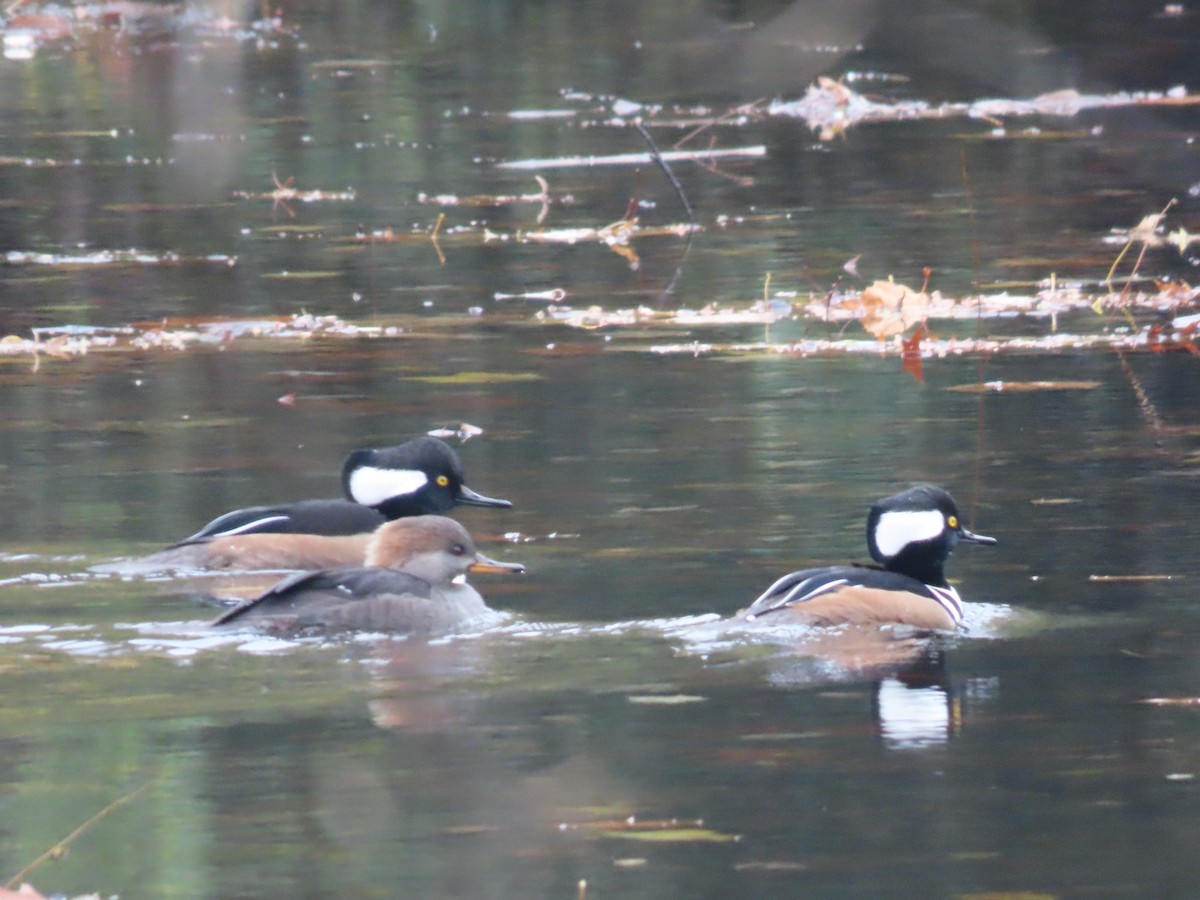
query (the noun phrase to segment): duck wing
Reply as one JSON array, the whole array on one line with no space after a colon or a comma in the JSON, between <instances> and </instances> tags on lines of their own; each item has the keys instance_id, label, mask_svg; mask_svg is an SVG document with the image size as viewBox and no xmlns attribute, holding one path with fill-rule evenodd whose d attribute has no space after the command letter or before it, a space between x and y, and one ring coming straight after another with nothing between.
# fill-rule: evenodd
<instances>
[{"instance_id":1,"label":"duck wing","mask_svg":"<svg viewBox=\"0 0 1200 900\"><path fill-rule=\"evenodd\" d=\"M255 533L285 533L331 535L347 535L372 531L387 519L374 509L350 501L333 499L329 500L312 500L280 505L251 507L232 511L214 519L193 535L171 546L176 547L215 537L231 536Z\"/></svg>"},{"instance_id":2,"label":"duck wing","mask_svg":"<svg viewBox=\"0 0 1200 900\"><path fill-rule=\"evenodd\" d=\"M880 568L869 566L850 565L816 568L797 571L781 577L763 592L741 615L752 618L800 604L849 587L858 587L886 591L901 591L933 599L933 595L927 586L913 578Z\"/></svg>"},{"instance_id":3,"label":"duck wing","mask_svg":"<svg viewBox=\"0 0 1200 900\"><path fill-rule=\"evenodd\" d=\"M277 616L296 617L296 624L321 624L313 618L315 613L325 614L338 607L354 607L362 605L381 595L396 598L410 598L428 603L432 589L426 581L409 574L390 569L370 567L350 567L346 568L297 573L283 579L257 597L225 612L211 624L218 625L246 616Z\"/></svg>"}]
</instances>

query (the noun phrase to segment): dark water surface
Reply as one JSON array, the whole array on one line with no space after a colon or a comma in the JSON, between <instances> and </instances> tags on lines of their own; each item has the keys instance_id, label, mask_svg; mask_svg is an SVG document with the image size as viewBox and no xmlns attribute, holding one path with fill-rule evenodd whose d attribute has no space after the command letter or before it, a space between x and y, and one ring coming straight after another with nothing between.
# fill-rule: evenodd
<instances>
[{"instance_id":1,"label":"dark water surface","mask_svg":"<svg viewBox=\"0 0 1200 900\"><path fill-rule=\"evenodd\" d=\"M1058 276L1102 279L1116 251L1101 238L1180 197L1170 225L1200 230L1189 186L1200 181L1197 107L1043 121L1045 139L989 140L987 122L877 125L822 143L800 122L715 128L719 147L766 145L765 160L676 170L704 232L638 241L639 267L596 242L567 246L481 240L476 222L503 234L536 228L537 204L438 208L417 196L536 193L533 178L494 161L646 149L634 129L508 113L601 107L562 92L724 108L761 97L795 98L818 74L889 73L865 90L930 100L1198 86L1197 18L1150 4L1063 3L1033 19L1024 5L886 4L284 3L285 33L256 42L209 31L89 35L0 66L1 249L64 256L131 249L189 259L173 265L7 265L0 269L0 335L65 325L117 326L172 317L254 318L305 312L406 329L398 339L241 340L198 347L0 361L0 879L7 879L114 799L146 786L29 877L41 890L141 897L1192 897L1200 877L1200 705L1197 519L1200 407L1195 355L1074 352L926 360L920 384L892 357L651 353L658 343L762 340L763 327L570 330L535 320L541 302L492 295L563 288L574 305L689 307L754 300L764 289L823 290L858 253L863 274L919 284L926 265L943 291ZM513 511L464 509L459 516L490 554L527 564L524 578L476 577L481 592L514 620L495 635L438 642L285 640L207 631L197 583L91 577L88 565L154 549L237 505L335 494L343 455L465 421L485 430L460 448L472 488L514 501ZM968 634L915 644L894 636L736 635L719 623L790 567L864 558L863 521L870 500L922 479L944 484L995 548L962 547L949 567L970 607ZM557 204L542 227L598 227L620 219L635 195L644 225L686 222L677 194L656 167L544 171ZM985 381L1095 382L1094 387L997 394L948 390ZM272 173L298 187L353 197L274 205ZM1188 255L1158 248L1143 265L1156 275L1191 278ZM985 335L1047 332L1047 322L970 322ZM416 237L364 245L359 228ZM771 327L776 341L813 331L792 321ZM441 261L428 233L443 210ZM664 148L683 132L655 129Z\"/></svg>"}]
</instances>

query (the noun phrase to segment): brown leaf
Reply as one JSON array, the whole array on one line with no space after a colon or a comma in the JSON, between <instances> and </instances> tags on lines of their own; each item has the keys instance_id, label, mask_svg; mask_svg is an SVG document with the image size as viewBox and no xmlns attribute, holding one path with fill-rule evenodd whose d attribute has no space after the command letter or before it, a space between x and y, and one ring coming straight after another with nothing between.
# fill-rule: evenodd
<instances>
[{"instance_id":1,"label":"brown leaf","mask_svg":"<svg viewBox=\"0 0 1200 900\"><path fill-rule=\"evenodd\" d=\"M913 324L924 322L928 315L929 299L927 294L916 292L906 286L890 281L876 281L861 292L859 299L859 320L863 327L877 339L886 339L902 333Z\"/></svg>"},{"instance_id":2,"label":"brown leaf","mask_svg":"<svg viewBox=\"0 0 1200 900\"><path fill-rule=\"evenodd\" d=\"M924 383L920 342L927 333L923 324L918 324L911 337L906 339L902 339L902 370L911 373L918 383Z\"/></svg>"}]
</instances>

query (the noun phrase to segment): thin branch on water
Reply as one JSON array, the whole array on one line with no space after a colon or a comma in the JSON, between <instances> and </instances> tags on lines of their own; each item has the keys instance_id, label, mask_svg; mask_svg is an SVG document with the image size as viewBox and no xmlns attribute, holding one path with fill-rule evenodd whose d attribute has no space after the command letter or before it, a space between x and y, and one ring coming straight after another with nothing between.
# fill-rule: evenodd
<instances>
[{"instance_id":1,"label":"thin branch on water","mask_svg":"<svg viewBox=\"0 0 1200 900\"><path fill-rule=\"evenodd\" d=\"M697 221L692 207L684 189L648 131L641 122L635 126L650 148L652 158L662 171L675 190L687 214L690 224L697 225ZM692 228L688 233L682 257L669 283L660 294L656 302L660 303L673 293L678 282L682 276L691 247L696 229Z\"/></svg>"},{"instance_id":2,"label":"thin branch on water","mask_svg":"<svg viewBox=\"0 0 1200 900\"><path fill-rule=\"evenodd\" d=\"M676 177L650 134L643 124L639 122L635 126L650 148L652 159L659 166L678 195L691 223L696 225L696 218L689 200L681 184Z\"/></svg>"},{"instance_id":3,"label":"thin branch on water","mask_svg":"<svg viewBox=\"0 0 1200 900\"><path fill-rule=\"evenodd\" d=\"M14 890L23 882L29 874L50 859L60 858L71 844L99 821L117 808L133 800L155 782L149 781L132 791L114 800L81 824L60 841L56 843L12 877L4 886L9 890Z\"/></svg>"},{"instance_id":4,"label":"thin branch on water","mask_svg":"<svg viewBox=\"0 0 1200 900\"><path fill-rule=\"evenodd\" d=\"M579 156L520 160L498 163L497 168L515 170L539 170L552 168L592 167L610 165L638 165L653 162L653 156L645 153L630 153L604 156ZM690 151L666 151L661 154L662 158L669 161L688 161L725 158L761 158L766 156L766 145L757 145L748 147Z\"/></svg>"},{"instance_id":5,"label":"thin branch on water","mask_svg":"<svg viewBox=\"0 0 1200 900\"><path fill-rule=\"evenodd\" d=\"M1133 324L1132 316L1126 306L1130 289L1144 259L1149 245L1147 241L1139 237L1138 233L1143 225L1150 221L1152 230L1178 201L1173 197L1163 208L1160 213L1145 218L1139 227L1132 230L1130 237L1115 258L1104 280L1110 296L1113 292L1112 283L1113 277L1121 261L1136 241L1141 240L1142 246L1126 282L1120 293L1121 309L1127 319ZM1144 420L1156 435L1161 435L1163 430L1163 422L1156 406L1129 363L1125 353L1118 347L1115 351L1124 374L1133 392Z\"/></svg>"}]
</instances>

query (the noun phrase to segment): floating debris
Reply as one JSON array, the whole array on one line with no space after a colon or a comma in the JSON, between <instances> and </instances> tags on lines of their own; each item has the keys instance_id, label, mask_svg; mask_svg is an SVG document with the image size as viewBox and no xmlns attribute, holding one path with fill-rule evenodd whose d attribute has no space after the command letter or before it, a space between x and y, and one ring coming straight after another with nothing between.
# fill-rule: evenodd
<instances>
[{"instance_id":1,"label":"floating debris","mask_svg":"<svg viewBox=\"0 0 1200 900\"><path fill-rule=\"evenodd\" d=\"M117 328L104 328L85 326L66 326L34 329L32 339L10 334L0 339L0 356L30 356L36 358L43 355L59 358L81 357L93 350L185 350L192 346L221 345L242 338L305 339L318 335L344 337L393 337L403 333L400 327L358 326L348 324L336 316L315 316L307 313L278 319L225 320L165 319L158 323L138 323Z\"/></svg>"},{"instance_id":2,"label":"floating debris","mask_svg":"<svg viewBox=\"0 0 1200 900\"><path fill-rule=\"evenodd\" d=\"M540 225L547 216L551 202L566 206L574 203L574 196L569 194L551 197L548 182L541 175L534 175L541 191L531 194L505 195L471 195L463 197L451 194L430 195L422 192L417 195L418 202L425 205L434 205L444 207L500 207L528 203L536 203L541 206L536 220Z\"/></svg>"},{"instance_id":3,"label":"floating debris","mask_svg":"<svg viewBox=\"0 0 1200 900\"><path fill-rule=\"evenodd\" d=\"M1088 581L1094 583L1129 583L1152 582L1167 582L1179 579L1184 576L1170 574L1114 575L1100 575L1094 574L1089 576Z\"/></svg>"},{"instance_id":4,"label":"floating debris","mask_svg":"<svg viewBox=\"0 0 1200 900\"><path fill-rule=\"evenodd\" d=\"M430 436L445 439L455 437L462 443L466 443L470 438L484 434L484 429L466 423L462 423L455 428L445 427L432 430L426 433Z\"/></svg>"},{"instance_id":5,"label":"floating debris","mask_svg":"<svg viewBox=\"0 0 1200 900\"><path fill-rule=\"evenodd\" d=\"M510 299L520 299L546 301L557 304L566 298L567 294L565 290L561 288L554 288L548 290L533 292L527 292L516 294L511 294L499 292L494 293L493 300L500 301Z\"/></svg>"},{"instance_id":6,"label":"floating debris","mask_svg":"<svg viewBox=\"0 0 1200 900\"><path fill-rule=\"evenodd\" d=\"M238 199L257 200L271 200L273 204L273 214L281 206L288 214L290 218L296 214L289 204L293 202L308 203L353 201L357 199L357 192L352 187L344 191L301 190L293 186L295 178L291 177L281 183L276 173L272 171L272 178L276 188L272 191L258 193L242 191L234 191L231 195Z\"/></svg>"},{"instance_id":7,"label":"floating debris","mask_svg":"<svg viewBox=\"0 0 1200 900\"><path fill-rule=\"evenodd\" d=\"M684 705L705 702L708 698L699 695L677 694L672 695L650 694L648 695L631 695L626 698L629 703L641 705Z\"/></svg>"},{"instance_id":8,"label":"floating debris","mask_svg":"<svg viewBox=\"0 0 1200 900\"><path fill-rule=\"evenodd\" d=\"M647 307L607 311L597 305L582 310L564 306L551 306L536 313L537 320L584 329L596 329L605 327L653 324L666 325L759 325L770 324L791 316L793 306L783 301L757 301L742 309L710 304L698 310L683 308L671 311L654 310Z\"/></svg>"},{"instance_id":9,"label":"floating debris","mask_svg":"<svg viewBox=\"0 0 1200 900\"><path fill-rule=\"evenodd\" d=\"M580 156L519 160L497 163L497 168L513 170L532 170L554 168L572 168L606 166L635 166L656 164L656 156L650 153L627 153L601 156ZM728 158L752 159L765 157L767 151L763 144L748 147L687 151L664 151L660 155L666 162L708 160Z\"/></svg>"},{"instance_id":10,"label":"floating debris","mask_svg":"<svg viewBox=\"0 0 1200 900\"><path fill-rule=\"evenodd\" d=\"M830 140L859 125L874 123L964 117L983 120L998 125L1003 118L1039 115L1070 118L1088 109L1134 106L1175 106L1200 104L1200 95L1190 94L1182 85L1165 92L1119 92L1112 94L1084 94L1072 89L1053 91L1027 100L1005 99L985 99L967 103L945 103L936 105L920 100L885 102L871 100L839 81L823 77L808 88L802 100L773 102L765 109L768 116L801 119L824 140Z\"/></svg>"},{"instance_id":11,"label":"floating debris","mask_svg":"<svg viewBox=\"0 0 1200 900\"><path fill-rule=\"evenodd\" d=\"M742 840L740 835L718 832L707 827L703 819L689 820L670 819L650 820L639 820L632 815L624 819L613 819L579 823L559 823L559 832L581 832L585 834L595 834L601 837L653 842L674 843L707 842L736 842Z\"/></svg>"},{"instance_id":12,"label":"floating debris","mask_svg":"<svg viewBox=\"0 0 1200 900\"><path fill-rule=\"evenodd\" d=\"M637 238L668 236L683 237L702 231L703 227L697 224L685 223L657 226L642 226L637 218L626 218L599 228L582 227L520 231L514 234L497 233L485 228L483 235L485 244L496 242L511 242L527 244L558 244L573 245L585 242L600 242L627 260L634 269L639 263L639 257L630 244Z\"/></svg>"},{"instance_id":13,"label":"floating debris","mask_svg":"<svg viewBox=\"0 0 1200 900\"><path fill-rule=\"evenodd\" d=\"M1193 706L1200 705L1200 697L1177 697L1175 698L1164 697L1160 698L1147 698L1137 702L1145 704L1167 706L1173 705L1186 706Z\"/></svg>"},{"instance_id":14,"label":"floating debris","mask_svg":"<svg viewBox=\"0 0 1200 900\"><path fill-rule=\"evenodd\" d=\"M295 38L295 30L277 15L250 22L241 23L211 10L131 0L81 3L69 7L52 3L17 12L25 4L18 0L6 6L7 20L2 27L2 50L5 58L16 61L29 61L44 47L79 41L100 34L131 42L153 38L160 39L165 35L180 39L190 36L206 42L223 39L253 45L260 50L277 48L281 40Z\"/></svg>"},{"instance_id":15,"label":"floating debris","mask_svg":"<svg viewBox=\"0 0 1200 900\"><path fill-rule=\"evenodd\" d=\"M965 393L985 393L996 392L1021 393L1043 391L1074 390L1091 390L1100 386L1101 382L1091 381L991 381L982 383L958 385L946 388L947 391Z\"/></svg>"},{"instance_id":16,"label":"floating debris","mask_svg":"<svg viewBox=\"0 0 1200 900\"><path fill-rule=\"evenodd\" d=\"M88 253L68 254L13 250L3 254L3 263L10 265L38 265L68 268L133 265L144 266L200 264L218 264L232 267L237 264L238 257L234 255L214 254L199 256L188 256L174 252L150 251L130 249L126 250L99 250Z\"/></svg>"}]
</instances>

